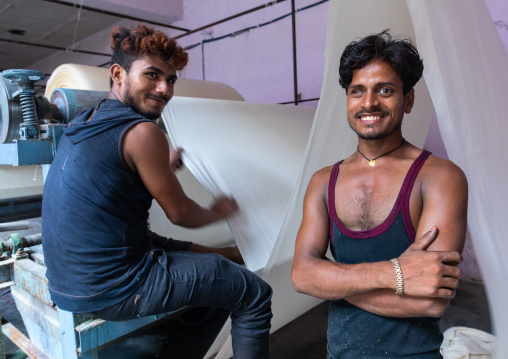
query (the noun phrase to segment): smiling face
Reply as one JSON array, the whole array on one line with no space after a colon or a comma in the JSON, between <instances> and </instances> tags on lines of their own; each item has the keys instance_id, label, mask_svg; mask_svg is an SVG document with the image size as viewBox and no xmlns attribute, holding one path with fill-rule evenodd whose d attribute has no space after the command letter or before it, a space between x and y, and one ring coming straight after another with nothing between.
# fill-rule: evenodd
<instances>
[{"instance_id":1,"label":"smiling face","mask_svg":"<svg viewBox=\"0 0 508 359\"><path fill-rule=\"evenodd\" d=\"M365 67L353 71L353 77L347 91L347 104L348 122L351 128L357 133L360 138L368 140L379 140L391 135L402 137L401 126L404 113L410 113L414 102L414 90L409 91L406 95L403 95L403 84L398 74L385 62L378 60L372 60Z\"/></svg>"},{"instance_id":2,"label":"smiling face","mask_svg":"<svg viewBox=\"0 0 508 359\"><path fill-rule=\"evenodd\" d=\"M143 56L133 62L128 73L118 64L113 65L111 71L113 81L118 85L118 90L116 97L137 112L145 117L153 120L158 118L161 114L168 101L173 97L174 91L174 85L177 79L176 72L174 67L164 62L162 58L153 56Z\"/></svg>"}]
</instances>

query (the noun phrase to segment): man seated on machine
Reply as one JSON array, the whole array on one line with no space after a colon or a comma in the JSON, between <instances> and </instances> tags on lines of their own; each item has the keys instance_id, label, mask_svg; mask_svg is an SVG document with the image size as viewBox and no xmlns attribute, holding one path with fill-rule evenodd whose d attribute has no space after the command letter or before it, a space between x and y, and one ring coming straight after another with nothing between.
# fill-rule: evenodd
<instances>
[{"instance_id":1,"label":"man seated on machine","mask_svg":"<svg viewBox=\"0 0 508 359\"><path fill-rule=\"evenodd\" d=\"M48 174L43 193L42 224L42 239L51 298L58 307L76 313L92 312L99 318L118 321L172 311L184 307L213 307L231 309L233 350L235 358L268 359L268 342L271 316L271 287L259 277L238 264L242 259L236 247L212 248L159 236L148 229L148 211L154 198L172 223L189 228L201 227L233 215L239 209L234 198L219 197L210 208L203 208L186 195L173 171L181 165L178 151L170 150L166 137L154 122L172 98L178 71L187 64L188 56L175 40L158 31L139 25L133 28L117 27L112 30L111 89L107 98L102 100L93 108L78 115L64 130L55 159Z\"/></svg>"}]
</instances>

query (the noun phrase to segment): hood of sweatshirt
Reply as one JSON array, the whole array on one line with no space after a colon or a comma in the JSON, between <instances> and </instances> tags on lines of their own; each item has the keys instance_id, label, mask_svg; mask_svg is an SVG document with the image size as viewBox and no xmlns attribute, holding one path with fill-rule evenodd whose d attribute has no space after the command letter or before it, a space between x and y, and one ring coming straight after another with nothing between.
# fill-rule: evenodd
<instances>
[{"instance_id":1,"label":"hood of sweatshirt","mask_svg":"<svg viewBox=\"0 0 508 359\"><path fill-rule=\"evenodd\" d=\"M143 116L137 113L130 107L118 100L114 99L106 99L99 102L96 106L77 115L68 125L64 127L63 131L71 143L75 144L115 127L134 120L142 120L151 121ZM100 107L100 115L94 114Z\"/></svg>"}]
</instances>

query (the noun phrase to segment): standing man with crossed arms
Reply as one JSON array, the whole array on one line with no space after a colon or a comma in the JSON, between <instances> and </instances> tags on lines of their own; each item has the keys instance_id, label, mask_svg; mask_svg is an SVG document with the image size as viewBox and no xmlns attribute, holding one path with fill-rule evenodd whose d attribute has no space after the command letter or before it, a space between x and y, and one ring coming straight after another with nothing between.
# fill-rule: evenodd
<instances>
[{"instance_id":1,"label":"standing man with crossed arms","mask_svg":"<svg viewBox=\"0 0 508 359\"><path fill-rule=\"evenodd\" d=\"M467 214L467 181L462 171L450 161L438 158L412 145L403 138L401 126L404 113L410 114L415 98L414 86L422 76L423 63L411 41L394 39L387 31L351 42L345 49L340 60L340 84L347 92L347 121L358 136L358 150L346 159L316 172L311 179L305 196L303 220L297 237L292 272L294 290L330 301L328 325L328 358L440 358L439 349L443 339L438 324L459 284L461 255L465 238ZM325 257L329 245L336 262Z\"/></svg>"}]
</instances>

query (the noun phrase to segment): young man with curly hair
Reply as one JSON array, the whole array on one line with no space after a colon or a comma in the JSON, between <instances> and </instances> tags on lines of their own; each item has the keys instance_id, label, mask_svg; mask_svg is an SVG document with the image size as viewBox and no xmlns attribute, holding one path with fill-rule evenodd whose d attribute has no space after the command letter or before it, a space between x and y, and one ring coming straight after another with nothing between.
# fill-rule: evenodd
<instances>
[{"instance_id":1,"label":"young man with curly hair","mask_svg":"<svg viewBox=\"0 0 508 359\"><path fill-rule=\"evenodd\" d=\"M65 128L56 157L48 174L44 189L42 221L42 237L51 298L59 308L78 313L94 313L99 318L118 321L172 311L184 307L217 307L231 310L234 358L268 358L268 340L271 316L271 287L260 278L240 265L242 259L237 248L212 248L159 236L148 229L148 212L153 198L158 202L171 222L184 227L195 228L219 221L235 213L238 208L234 198L218 197L210 209L204 208L186 196L173 171L181 164L178 152L170 150L166 137L153 121L158 118L173 95L177 74L187 64L188 56L175 40L158 31L139 25L132 28L116 27L112 32L111 89L107 98L102 100L93 108L80 114Z\"/></svg>"},{"instance_id":2,"label":"young man with curly hair","mask_svg":"<svg viewBox=\"0 0 508 359\"><path fill-rule=\"evenodd\" d=\"M443 339L438 323L457 287L460 270L457 265L460 261L466 230L467 200L467 181L462 171L450 161L438 158L404 140L401 129L403 114L411 112L415 97L414 86L422 75L424 65L411 41L394 39L388 31L350 43L345 49L340 60L340 83L346 91L348 123L358 137L358 150L346 159L316 172L310 181L304 201L304 213L296 244L292 273L293 286L298 291L330 301L328 327L328 358L440 358L439 348ZM325 255L329 246L335 261L328 260Z\"/></svg>"}]
</instances>

